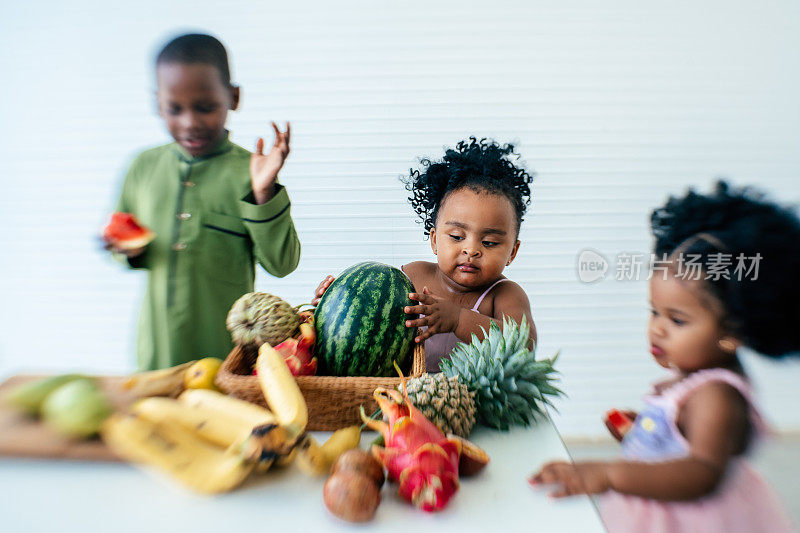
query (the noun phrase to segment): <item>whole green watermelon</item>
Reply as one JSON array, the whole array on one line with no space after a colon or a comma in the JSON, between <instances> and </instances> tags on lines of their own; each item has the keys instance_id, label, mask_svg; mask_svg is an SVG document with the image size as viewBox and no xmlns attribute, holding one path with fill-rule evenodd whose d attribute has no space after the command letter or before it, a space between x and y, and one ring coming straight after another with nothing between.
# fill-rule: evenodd
<instances>
[{"instance_id":1,"label":"whole green watermelon","mask_svg":"<svg viewBox=\"0 0 800 533\"><path fill-rule=\"evenodd\" d=\"M416 330L405 326L406 315L403 308L414 304L407 295L415 289L402 270L379 262L363 262L346 269L328 288L315 310L315 325L317 337L316 352L319 363L318 375L387 377L398 375L393 365L394 360L406 374L410 366L410 350Z\"/></svg>"}]
</instances>

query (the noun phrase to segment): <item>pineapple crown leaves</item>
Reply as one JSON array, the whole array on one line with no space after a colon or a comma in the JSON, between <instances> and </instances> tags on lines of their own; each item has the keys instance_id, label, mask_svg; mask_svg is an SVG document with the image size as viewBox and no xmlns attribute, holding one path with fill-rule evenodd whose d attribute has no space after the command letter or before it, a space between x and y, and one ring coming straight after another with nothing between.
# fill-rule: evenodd
<instances>
[{"instance_id":1,"label":"pineapple crown leaves","mask_svg":"<svg viewBox=\"0 0 800 533\"><path fill-rule=\"evenodd\" d=\"M495 320L491 322L488 334L484 329L483 341L473 334L471 343L459 343L448 358L441 361L440 368L447 377L457 376L475 395L480 423L500 429L507 429L512 425L529 425L537 414L543 414L545 406L554 407L550 399L564 394L553 384L557 379L554 366L559 354L550 359L535 360L535 342L532 350L528 348L530 330L524 316L519 324L512 318L504 317L502 330Z\"/></svg>"}]
</instances>

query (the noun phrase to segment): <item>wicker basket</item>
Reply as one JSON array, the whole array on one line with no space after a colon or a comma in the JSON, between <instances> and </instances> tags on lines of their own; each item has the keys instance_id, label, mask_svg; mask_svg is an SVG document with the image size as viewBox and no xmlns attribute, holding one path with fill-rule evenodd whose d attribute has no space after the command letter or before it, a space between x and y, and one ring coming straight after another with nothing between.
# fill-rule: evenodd
<instances>
[{"instance_id":1,"label":"wicker basket","mask_svg":"<svg viewBox=\"0 0 800 533\"><path fill-rule=\"evenodd\" d=\"M295 379L307 403L309 419L307 429L314 431L332 431L348 426L361 423L359 408L362 404L368 415L377 410L377 405L373 398L373 392L377 387L396 388L400 383L400 377L344 377L322 376L300 376ZM236 346L227 357L218 372L215 383L226 394L266 407L265 399L256 376L251 375L257 355L256 347ZM411 376L418 376L426 371L424 346L414 343Z\"/></svg>"}]
</instances>

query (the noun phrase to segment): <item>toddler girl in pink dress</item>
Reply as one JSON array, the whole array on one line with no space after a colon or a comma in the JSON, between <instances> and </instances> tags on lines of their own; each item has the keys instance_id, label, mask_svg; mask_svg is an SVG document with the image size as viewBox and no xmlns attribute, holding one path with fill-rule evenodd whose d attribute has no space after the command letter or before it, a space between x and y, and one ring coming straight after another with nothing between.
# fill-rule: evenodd
<instances>
[{"instance_id":1,"label":"toddler girl in pink dress","mask_svg":"<svg viewBox=\"0 0 800 533\"><path fill-rule=\"evenodd\" d=\"M553 497L599 493L601 517L610 532L782 532L795 530L773 492L743 457L763 432L764 424L754 405L751 386L736 353L743 345L772 358L797 353L800 346L800 221L792 211L767 202L751 189L734 190L721 181L712 195L702 195L691 191L682 198L672 198L651 216L657 260L650 282L651 317L647 334L655 361L672 372L672 378L656 384L638 413L632 413L633 425L621 439L624 459L612 462L549 462L530 478L531 484L557 484Z\"/></svg>"}]
</instances>

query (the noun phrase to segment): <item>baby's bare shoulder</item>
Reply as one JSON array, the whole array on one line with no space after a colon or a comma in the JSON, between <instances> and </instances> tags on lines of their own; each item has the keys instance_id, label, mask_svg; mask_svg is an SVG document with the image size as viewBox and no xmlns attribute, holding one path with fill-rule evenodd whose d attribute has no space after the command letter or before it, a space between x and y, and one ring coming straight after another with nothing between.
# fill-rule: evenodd
<instances>
[{"instance_id":1,"label":"baby's bare shoulder","mask_svg":"<svg viewBox=\"0 0 800 533\"><path fill-rule=\"evenodd\" d=\"M716 418L730 419L738 421L747 417L748 409L747 400L737 388L723 381L714 380L699 386L690 392L685 399L681 407L680 414L687 416L692 416L697 413L705 413Z\"/></svg>"},{"instance_id":2,"label":"baby's bare shoulder","mask_svg":"<svg viewBox=\"0 0 800 533\"><path fill-rule=\"evenodd\" d=\"M435 273L435 269L439 267L434 263L423 261L416 261L403 265L402 268L403 272L416 284L420 280L424 281L430 278Z\"/></svg>"},{"instance_id":3,"label":"baby's bare shoulder","mask_svg":"<svg viewBox=\"0 0 800 533\"><path fill-rule=\"evenodd\" d=\"M517 283L506 278L502 283L498 283L492 292L495 300L512 300L528 302L528 296L524 289Z\"/></svg>"},{"instance_id":4,"label":"baby's bare shoulder","mask_svg":"<svg viewBox=\"0 0 800 533\"><path fill-rule=\"evenodd\" d=\"M677 419L679 429L691 444L695 454L699 454L712 460L721 460L723 465L728 456L740 454L746 450L751 430L747 400L738 389L724 382L712 381L698 387L691 392L680 407Z\"/></svg>"},{"instance_id":5,"label":"baby's bare shoulder","mask_svg":"<svg viewBox=\"0 0 800 533\"><path fill-rule=\"evenodd\" d=\"M527 315L530 322L531 316L531 305L527 294L519 284L510 280L505 281L497 284L487 295L484 301L480 306L479 311L492 316L499 316L505 314L511 315L519 320L522 314Z\"/></svg>"}]
</instances>

